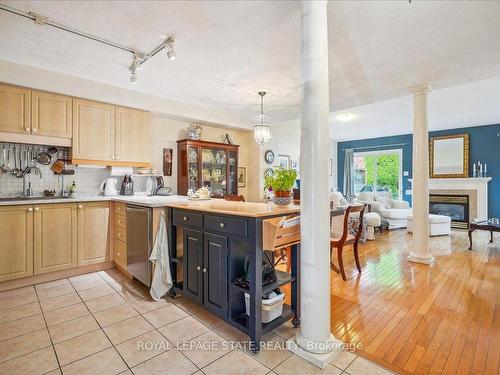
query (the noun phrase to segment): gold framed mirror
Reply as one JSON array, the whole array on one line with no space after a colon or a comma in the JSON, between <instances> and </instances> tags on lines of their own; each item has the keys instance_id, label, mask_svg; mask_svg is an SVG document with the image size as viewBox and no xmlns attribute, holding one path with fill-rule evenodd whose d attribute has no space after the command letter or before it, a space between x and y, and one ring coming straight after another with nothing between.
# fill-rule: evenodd
<instances>
[{"instance_id":1,"label":"gold framed mirror","mask_svg":"<svg viewBox=\"0 0 500 375\"><path fill-rule=\"evenodd\" d=\"M429 153L429 170L430 178L465 178L469 177L469 133L458 134L433 137L430 138Z\"/></svg>"}]
</instances>

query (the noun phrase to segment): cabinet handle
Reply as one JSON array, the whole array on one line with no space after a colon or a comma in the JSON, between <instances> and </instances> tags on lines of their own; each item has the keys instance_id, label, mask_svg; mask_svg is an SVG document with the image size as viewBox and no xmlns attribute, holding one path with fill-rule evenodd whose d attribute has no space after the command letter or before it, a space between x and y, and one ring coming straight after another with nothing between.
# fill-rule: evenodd
<instances>
[{"instance_id":1,"label":"cabinet handle","mask_svg":"<svg viewBox=\"0 0 500 375\"><path fill-rule=\"evenodd\" d=\"M221 222L219 225L220 228L224 228L225 226L225 224Z\"/></svg>"},{"instance_id":2,"label":"cabinet handle","mask_svg":"<svg viewBox=\"0 0 500 375\"><path fill-rule=\"evenodd\" d=\"M83 205L78 205L78 208L81 209L83 208Z\"/></svg>"},{"instance_id":3,"label":"cabinet handle","mask_svg":"<svg viewBox=\"0 0 500 375\"><path fill-rule=\"evenodd\" d=\"M37 131L37 128L33 128L31 131L34 133L38 132Z\"/></svg>"},{"instance_id":4,"label":"cabinet handle","mask_svg":"<svg viewBox=\"0 0 500 375\"><path fill-rule=\"evenodd\" d=\"M111 156L111 159L114 160L115 160L115 156Z\"/></svg>"},{"instance_id":5,"label":"cabinet handle","mask_svg":"<svg viewBox=\"0 0 500 375\"><path fill-rule=\"evenodd\" d=\"M206 273L207 271L207 269L205 268L203 268L203 272Z\"/></svg>"},{"instance_id":6,"label":"cabinet handle","mask_svg":"<svg viewBox=\"0 0 500 375\"><path fill-rule=\"evenodd\" d=\"M183 218L184 221L187 221L188 219L185 215Z\"/></svg>"},{"instance_id":7,"label":"cabinet handle","mask_svg":"<svg viewBox=\"0 0 500 375\"><path fill-rule=\"evenodd\" d=\"M120 158L121 157L117 155L116 158L116 160L119 160Z\"/></svg>"},{"instance_id":8,"label":"cabinet handle","mask_svg":"<svg viewBox=\"0 0 500 375\"><path fill-rule=\"evenodd\" d=\"M31 129L28 127L26 127L25 130L27 133L30 133Z\"/></svg>"},{"instance_id":9,"label":"cabinet handle","mask_svg":"<svg viewBox=\"0 0 500 375\"><path fill-rule=\"evenodd\" d=\"M197 270L200 271L201 269L201 267L199 266L197 266Z\"/></svg>"},{"instance_id":10,"label":"cabinet handle","mask_svg":"<svg viewBox=\"0 0 500 375\"><path fill-rule=\"evenodd\" d=\"M39 211L39 207L35 207L34 209L35 211Z\"/></svg>"},{"instance_id":11,"label":"cabinet handle","mask_svg":"<svg viewBox=\"0 0 500 375\"><path fill-rule=\"evenodd\" d=\"M31 207L27 209L27 212L32 212L33 211L33 207L32 209Z\"/></svg>"},{"instance_id":12,"label":"cabinet handle","mask_svg":"<svg viewBox=\"0 0 500 375\"><path fill-rule=\"evenodd\" d=\"M117 252L117 256L119 257L120 256L120 252Z\"/></svg>"}]
</instances>

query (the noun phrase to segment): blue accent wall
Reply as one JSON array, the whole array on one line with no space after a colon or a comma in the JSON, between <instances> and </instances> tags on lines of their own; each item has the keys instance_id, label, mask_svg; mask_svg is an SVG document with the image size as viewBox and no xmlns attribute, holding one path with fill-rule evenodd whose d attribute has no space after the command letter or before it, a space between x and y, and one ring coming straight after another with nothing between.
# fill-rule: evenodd
<instances>
[{"instance_id":1,"label":"blue accent wall","mask_svg":"<svg viewBox=\"0 0 500 375\"><path fill-rule=\"evenodd\" d=\"M488 209L490 217L500 217L500 124L436 131L428 133L430 137L452 134L465 133L469 133L470 143L470 168L469 175L472 176L472 163L479 161L487 164L488 172L488 176L493 178L489 183ZM362 148L360 151L381 150L399 148L403 148L403 171L408 171L410 176L403 176L403 199L411 203L411 195L404 194L406 189L411 189L411 184L408 180L412 175L412 134L394 136L342 142L338 142L338 187L341 192L343 188L343 182L345 150L351 148L355 150ZM403 146L390 146L396 144L406 144Z\"/></svg>"}]
</instances>

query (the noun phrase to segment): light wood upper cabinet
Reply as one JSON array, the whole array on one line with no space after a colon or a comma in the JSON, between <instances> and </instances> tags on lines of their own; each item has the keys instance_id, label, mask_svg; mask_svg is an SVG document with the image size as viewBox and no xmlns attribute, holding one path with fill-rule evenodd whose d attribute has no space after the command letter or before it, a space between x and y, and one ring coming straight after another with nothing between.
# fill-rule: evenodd
<instances>
[{"instance_id":1,"label":"light wood upper cabinet","mask_svg":"<svg viewBox=\"0 0 500 375\"><path fill-rule=\"evenodd\" d=\"M18 133L30 133L30 97L31 91L28 89L4 84L0 84L0 131Z\"/></svg>"},{"instance_id":2,"label":"light wood upper cabinet","mask_svg":"<svg viewBox=\"0 0 500 375\"><path fill-rule=\"evenodd\" d=\"M31 96L31 132L34 134L66 138L71 138L72 134L72 98L70 97L46 92L32 90Z\"/></svg>"},{"instance_id":3,"label":"light wood upper cabinet","mask_svg":"<svg viewBox=\"0 0 500 375\"><path fill-rule=\"evenodd\" d=\"M109 202L96 202L92 203L82 203L78 205L78 267L89 264L100 263L109 260L109 237L110 233L109 226Z\"/></svg>"},{"instance_id":4,"label":"light wood upper cabinet","mask_svg":"<svg viewBox=\"0 0 500 375\"><path fill-rule=\"evenodd\" d=\"M37 274L77 267L77 204L69 204L61 203L59 204L47 204L34 206L34 266L34 273Z\"/></svg>"},{"instance_id":5,"label":"light wood upper cabinet","mask_svg":"<svg viewBox=\"0 0 500 375\"><path fill-rule=\"evenodd\" d=\"M150 144L150 122L149 113L144 111L123 107L116 107L116 137L115 154L116 160L132 162L149 162Z\"/></svg>"},{"instance_id":6,"label":"light wood upper cabinet","mask_svg":"<svg viewBox=\"0 0 500 375\"><path fill-rule=\"evenodd\" d=\"M33 206L8 206L6 207L0 207L0 227L3 233L0 237L0 281L8 280L28 276L33 274Z\"/></svg>"},{"instance_id":7,"label":"light wood upper cabinet","mask_svg":"<svg viewBox=\"0 0 500 375\"><path fill-rule=\"evenodd\" d=\"M72 158L99 161L107 161L114 160L115 128L115 108L113 105L81 99L73 98L73 137Z\"/></svg>"}]
</instances>

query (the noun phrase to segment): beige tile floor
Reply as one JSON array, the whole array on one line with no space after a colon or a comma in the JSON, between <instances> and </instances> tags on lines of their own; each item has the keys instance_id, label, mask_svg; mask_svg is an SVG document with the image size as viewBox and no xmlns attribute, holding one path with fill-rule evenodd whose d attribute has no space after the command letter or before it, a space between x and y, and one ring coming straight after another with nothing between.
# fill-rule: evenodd
<instances>
[{"instance_id":1,"label":"beige tile floor","mask_svg":"<svg viewBox=\"0 0 500 375\"><path fill-rule=\"evenodd\" d=\"M154 302L150 297L146 287L114 270L109 270L7 291L0 293L0 374L129 374L205 374L209 375L310 374L389 374L386 370L350 352L343 352L325 370L320 370L279 346L294 335L294 328L289 324L284 325L264 337L270 348L255 354L242 345L248 338L236 329L182 297Z\"/></svg>"}]
</instances>

